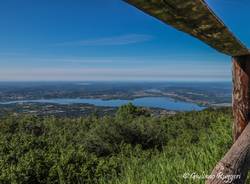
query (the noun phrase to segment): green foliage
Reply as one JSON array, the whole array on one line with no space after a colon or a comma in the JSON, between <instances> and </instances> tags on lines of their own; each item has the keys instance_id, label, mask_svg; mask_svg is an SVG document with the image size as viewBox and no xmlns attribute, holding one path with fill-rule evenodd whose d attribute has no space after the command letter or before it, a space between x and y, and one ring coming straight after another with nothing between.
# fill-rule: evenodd
<instances>
[{"instance_id":1,"label":"green foliage","mask_svg":"<svg viewBox=\"0 0 250 184\"><path fill-rule=\"evenodd\" d=\"M110 116L99 118L95 116L73 119L49 117L45 118L30 116L17 117L13 116L8 116L0 120L0 183L6 184L49 183L53 184L86 183L134 184L139 183L147 184L156 183L172 184L183 183L204 183L204 180L183 179L182 175L186 172L193 172L209 174L217 161L221 158L231 145L231 112L227 109L216 110L210 109L200 112L179 113L173 116L155 117L151 117L146 110L134 107L131 103L119 109L115 117Z\"/></svg>"},{"instance_id":2,"label":"green foliage","mask_svg":"<svg viewBox=\"0 0 250 184\"><path fill-rule=\"evenodd\" d=\"M150 116L149 112L146 110L142 108L138 108L131 103L126 104L128 105L124 105L122 106L118 109L116 117L121 119L127 119L134 118L140 116Z\"/></svg>"},{"instance_id":3,"label":"green foliage","mask_svg":"<svg viewBox=\"0 0 250 184\"><path fill-rule=\"evenodd\" d=\"M85 137L85 148L90 152L92 152L99 156L107 156L111 154L119 153L121 150L121 144L128 144L133 146L140 145L144 149L151 149L156 148L161 149L166 142L166 133L164 130L164 126L159 122L154 121L145 117L140 117L131 119L123 120L117 115L115 119L111 118L105 118L88 132Z\"/></svg>"}]
</instances>

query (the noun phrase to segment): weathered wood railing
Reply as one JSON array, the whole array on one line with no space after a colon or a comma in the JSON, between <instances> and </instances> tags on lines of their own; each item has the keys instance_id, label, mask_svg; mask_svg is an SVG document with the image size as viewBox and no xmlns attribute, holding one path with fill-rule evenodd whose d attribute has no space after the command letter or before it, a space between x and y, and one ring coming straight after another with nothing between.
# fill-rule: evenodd
<instances>
[{"instance_id":1,"label":"weathered wood railing","mask_svg":"<svg viewBox=\"0 0 250 184\"><path fill-rule=\"evenodd\" d=\"M123 0L165 23L170 25L179 30L189 34L199 39L220 52L229 55L233 57L233 112L234 118L233 131L234 143L232 147L221 161L217 165L214 169L211 176L221 175L231 177L236 176L230 183L239 184L244 183L248 172L250 163L249 164L250 155L249 151L250 143L250 126L248 123L250 120L250 52L229 30L224 24L213 12L203 0ZM218 177L213 178L209 178L206 183L211 184L216 184L229 183ZM240 179L236 177L239 175Z\"/></svg>"}]
</instances>

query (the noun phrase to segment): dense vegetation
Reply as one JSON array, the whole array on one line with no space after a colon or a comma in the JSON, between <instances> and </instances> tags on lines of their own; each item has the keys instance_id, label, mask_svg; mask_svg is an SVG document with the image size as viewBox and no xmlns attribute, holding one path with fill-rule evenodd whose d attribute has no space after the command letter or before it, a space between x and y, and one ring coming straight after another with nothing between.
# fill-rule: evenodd
<instances>
[{"instance_id":1,"label":"dense vegetation","mask_svg":"<svg viewBox=\"0 0 250 184\"><path fill-rule=\"evenodd\" d=\"M197 179L183 178L183 173L196 173L199 175L209 174L217 161L221 158L231 145L231 113L229 109L224 109L216 110L210 109L198 112L179 113L173 116L153 117L145 110L139 109L130 104L120 108L117 112L115 117L106 116L101 118L94 115L84 118L80 118L70 119L64 118L24 116L7 116L0 119L0 184L55 183L67 184L70 183L87 183L134 184L139 183L146 184L161 183L167 184L188 183L192 184L199 183L204 183L204 179Z\"/></svg>"}]
</instances>

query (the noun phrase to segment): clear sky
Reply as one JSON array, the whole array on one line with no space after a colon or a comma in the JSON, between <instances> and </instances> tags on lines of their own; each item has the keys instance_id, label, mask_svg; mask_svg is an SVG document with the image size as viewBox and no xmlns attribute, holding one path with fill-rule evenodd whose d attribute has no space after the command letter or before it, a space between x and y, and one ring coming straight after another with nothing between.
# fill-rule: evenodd
<instances>
[{"instance_id":1,"label":"clear sky","mask_svg":"<svg viewBox=\"0 0 250 184\"><path fill-rule=\"evenodd\" d=\"M120 0L22 0L0 1L0 81L19 80L116 80L183 80L200 81L231 80L231 58L217 52L198 40L174 29L149 16ZM216 13L245 44L250 46L250 10L250 0L207 0L208 4Z\"/></svg>"}]
</instances>

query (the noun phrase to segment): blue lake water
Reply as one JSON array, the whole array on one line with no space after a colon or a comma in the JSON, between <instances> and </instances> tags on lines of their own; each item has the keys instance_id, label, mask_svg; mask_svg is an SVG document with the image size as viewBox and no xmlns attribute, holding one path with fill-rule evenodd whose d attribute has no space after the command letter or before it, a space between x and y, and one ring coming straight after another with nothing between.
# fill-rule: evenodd
<instances>
[{"instance_id":1,"label":"blue lake water","mask_svg":"<svg viewBox=\"0 0 250 184\"><path fill-rule=\"evenodd\" d=\"M142 98L136 98L132 100L125 100L115 99L109 100L97 99L79 98L69 99L65 98L51 99L28 100L11 101L5 102L0 102L1 105L20 103L49 103L65 105L72 104L91 104L97 106L114 107L118 107L122 105L126 104L130 102L137 106L147 107L160 108L169 110L184 111L190 111L194 110L197 111L205 109L205 107L200 106L194 103L186 102L175 100L171 98L165 97L144 97Z\"/></svg>"}]
</instances>

